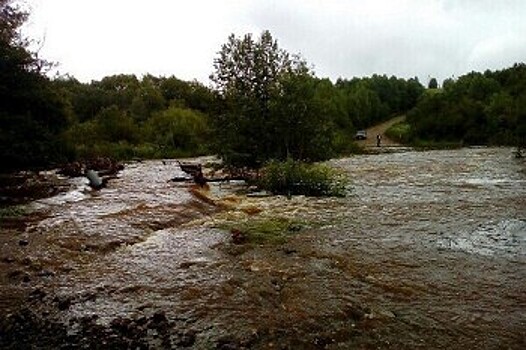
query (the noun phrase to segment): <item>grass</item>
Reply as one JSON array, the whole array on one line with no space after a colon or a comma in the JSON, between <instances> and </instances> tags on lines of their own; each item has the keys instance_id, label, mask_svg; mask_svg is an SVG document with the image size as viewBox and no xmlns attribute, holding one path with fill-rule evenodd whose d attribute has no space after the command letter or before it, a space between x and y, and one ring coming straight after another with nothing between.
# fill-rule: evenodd
<instances>
[{"instance_id":1,"label":"grass","mask_svg":"<svg viewBox=\"0 0 526 350\"><path fill-rule=\"evenodd\" d=\"M23 206L15 205L11 205L13 206L0 207L0 219L14 218L18 218L28 214L28 210Z\"/></svg>"},{"instance_id":2,"label":"grass","mask_svg":"<svg viewBox=\"0 0 526 350\"><path fill-rule=\"evenodd\" d=\"M426 150L439 150L458 149L463 147L465 145L460 141L443 141L425 140L417 139L411 142L412 146L417 150L425 151Z\"/></svg>"},{"instance_id":3,"label":"grass","mask_svg":"<svg viewBox=\"0 0 526 350\"><path fill-rule=\"evenodd\" d=\"M274 194L289 195L301 195L318 197L323 196L342 197L346 196L349 182L345 176L329 166L318 164L309 164L290 159L283 162L273 161L269 162L262 170L262 176L259 182L259 187Z\"/></svg>"},{"instance_id":4,"label":"grass","mask_svg":"<svg viewBox=\"0 0 526 350\"><path fill-rule=\"evenodd\" d=\"M282 244L288 241L290 237L304 230L309 227L306 222L280 217L275 217L271 218L254 218L246 221L233 223L226 223L221 225L220 228L229 231L232 235L234 243L241 244Z\"/></svg>"}]
</instances>

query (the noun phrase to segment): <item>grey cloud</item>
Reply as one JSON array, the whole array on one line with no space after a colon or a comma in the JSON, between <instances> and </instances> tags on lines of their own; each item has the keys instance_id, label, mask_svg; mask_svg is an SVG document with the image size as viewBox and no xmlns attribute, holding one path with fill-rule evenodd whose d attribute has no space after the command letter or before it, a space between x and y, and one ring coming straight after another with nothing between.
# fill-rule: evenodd
<instances>
[{"instance_id":1,"label":"grey cloud","mask_svg":"<svg viewBox=\"0 0 526 350\"><path fill-rule=\"evenodd\" d=\"M493 1L485 0L454 1L450 0L419 1L415 0L406 1L404 6L393 6L393 2L376 0L368 3L372 4L367 11L360 7L363 2L315 1L259 2L250 9L249 16L259 29L269 29L285 48L293 52L299 51L314 65L319 76L327 76L331 78L369 75L375 73L408 77L418 76L424 83L430 75L442 79L463 74L475 69L499 69L526 59L524 41L514 33L526 33L526 26L521 19L526 18L526 2L518 0Z\"/></svg>"}]
</instances>

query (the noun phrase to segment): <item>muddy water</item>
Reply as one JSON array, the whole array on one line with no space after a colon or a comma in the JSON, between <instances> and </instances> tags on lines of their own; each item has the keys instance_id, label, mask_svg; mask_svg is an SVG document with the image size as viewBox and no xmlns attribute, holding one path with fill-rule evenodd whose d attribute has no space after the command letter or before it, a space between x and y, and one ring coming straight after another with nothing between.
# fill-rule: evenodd
<instances>
[{"instance_id":1,"label":"muddy water","mask_svg":"<svg viewBox=\"0 0 526 350\"><path fill-rule=\"evenodd\" d=\"M171 348L365 348L525 348L526 338L526 164L513 158L511 148L470 149L358 156L329 162L352 178L349 197L341 199L280 198L254 198L236 194L242 184L213 184L210 193L220 205L216 206L201 201L191 195L188 184L166 181L179 173L178 166L154 161L131 164L101 192L87 191L83 181L74 182L74 191L30 204L34 213L22 231L3 233L2 262L2 308L12 313L20 304L20 294L37 290L44 296L31 306L46 316L67 325L69 336L80 332L82 320L89 319L102 328L112 329L122 339L134 338L119 327L124 323L142 338L144 346ZM302 221L305 228L281 245L233 245L230 234L218 228L223 223L283 216ZM18 240L25 239L30 243L22 247Z\"/></svg>"}]
</instances>

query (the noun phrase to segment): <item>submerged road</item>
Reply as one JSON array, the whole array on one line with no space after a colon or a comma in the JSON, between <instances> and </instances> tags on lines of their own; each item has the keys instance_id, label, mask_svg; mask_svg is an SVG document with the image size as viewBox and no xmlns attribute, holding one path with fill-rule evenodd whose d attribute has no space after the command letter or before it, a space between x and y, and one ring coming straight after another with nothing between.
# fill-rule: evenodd
<instances>
[{"instance_id":1,"label":"submerged road","mask_svg":"<svg viewBox=\"0 0 526 350\"><path fill-rule=\"evenodd\" d=\"M384 348L389 349L523 349L526 345L526 284L526 163L514 158L510 148L468 148L451 151L436 151L357 156L328 162L352 179L347 198L268 197L259 199L238 193L243 183L213 184L209 194L219 205L215 206L192 197L188 184L167 181L180 171L176 164L153 161L131 164L101 192L88 191L84 182L73 179L71 192L31 203L22 225L0 225L0 348L38 347L42 348L73 347L125 348L314 349ZM290 219L302 223L283 244L234 244L224 224L278 218Z\"/></svg>"}]
</instances>

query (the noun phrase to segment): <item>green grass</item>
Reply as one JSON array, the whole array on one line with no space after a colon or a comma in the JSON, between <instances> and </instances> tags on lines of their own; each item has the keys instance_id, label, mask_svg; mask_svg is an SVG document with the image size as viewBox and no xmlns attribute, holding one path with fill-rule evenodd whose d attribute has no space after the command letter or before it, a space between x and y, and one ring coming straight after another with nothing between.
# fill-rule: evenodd
<instances>
[{"instance_id":1,"label":"green grass","mask_svg":"<svg viewBox=\"0 0 526 350\"><path fill-rule=\"evenodd\" d=\"M0 219L15 218L17 218L25 215L28 214L28 210L23 206L15 205L10 205L12 206L0 207Z\"/></svg>"},{"instance_id":2,"label":"green grass","mask_svg":"<svg viewBox=\"0 0 526 350\"><path fill-rule=\"evenodd\" d=\"M253 218L247 221L239 222L233 222L222 224L219 228L229 231L233 236L237 235L238 243L249 244L282 244L288 241L289 238L309 227L306 222L280 217L276 217L272 218Z\"/></svg>"},{"instance_id":3,"label":"green grass","mask_svg":"<svg viewBox=\"0 0 526 350\"><path fill-rule=\"evenodd\" d=\"M415 149L423 151L428 150L440 150L455 149L459 149L465 145L460 141L443 141L425 140L417 139L413 141L412 140L411 144Z\"/></svg>"},{"instance_id":4,"label":"green grass","mask_svg":"<svg viewBox=\"0 0 526 350\"><path fill-rule=\"evenodd\" d=\"M320 164L308 164L290 159L283 162L273 161L269 162L262 170L262 176L259 182L259 187L275 194L288 195L323 196L344 197L347 193L349 181L343 174L328 166Z\"/></svg>"}]
</instances>

